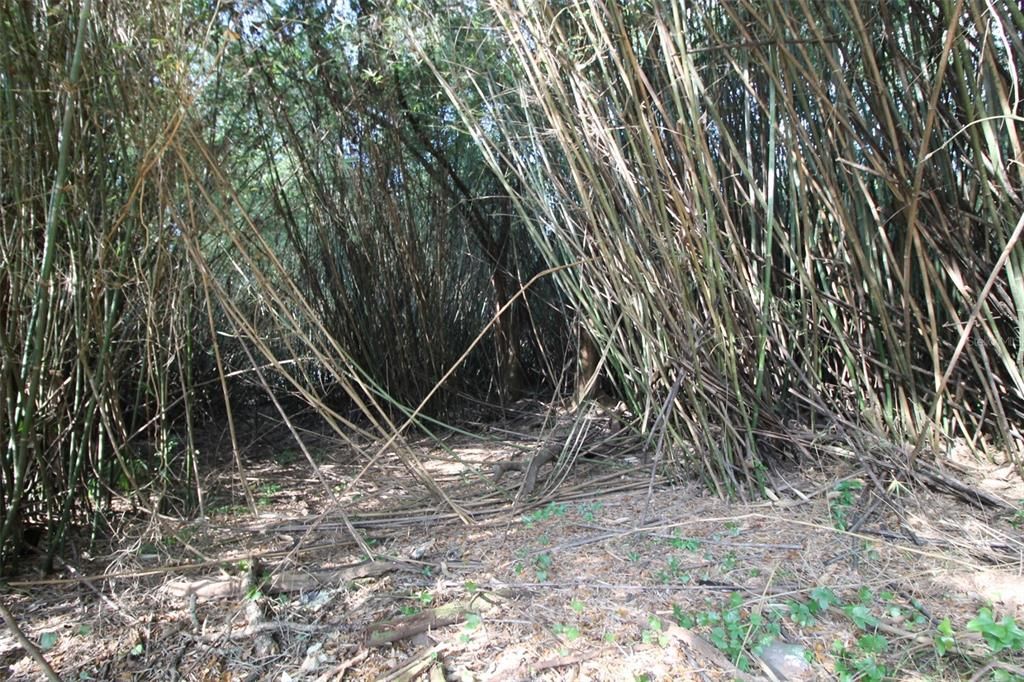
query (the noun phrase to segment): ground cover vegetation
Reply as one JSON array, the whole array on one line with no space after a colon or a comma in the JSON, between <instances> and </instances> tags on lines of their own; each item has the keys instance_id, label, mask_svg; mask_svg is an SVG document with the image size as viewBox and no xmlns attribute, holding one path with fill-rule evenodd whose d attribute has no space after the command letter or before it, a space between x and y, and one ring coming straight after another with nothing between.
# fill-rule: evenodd
<instances>
[{"instance_id":1,"label":"ground cover vegetation","mask_svg":"<svg viewBox=\"0 0 1024 682\"><path fill-rule=\"evenodd\" d=\"M284 489L256 475L249 435L271 420L291 442L273 449L279 466L303 465L362 553L374 556L363 526L349 518L357 481L399 468L404 486L456 520L475 521L480 509L423 460L422 438L445 451L446 438L468 439L520 416L528 399L546 410L530 428L545 434L532 459L472 474L509 507L549 495L564 483L587 438L600 430L620 455L634 446L653 483L697 477L716 497L751 501L785 496L785 472L853 467L857 473L824 488L823 525L856 534L866 521L858 503L936 487L1020 521L1019 501L983 492L945 468L953 451L1021 473L1024 466L1024 162L1020 72L1024 54L1024 15L1016 3L970 0L863 2L606 2L260 1L103 3L0 3L0 479L0 573L60 568L70 555L145 518L206 518L225 510L210 477L230 477L237 507L257 516ZM736 665L787 622L809 627L821 613L861 614L850 597L811 591L761 614L737 601L650 617L642 637L658 645L667 623L703 628ZM848 679L882 679L892 672L888 639L862 617L863 637L842 643L832 656ZM966 628L981 635L990 653L1024 646L1017 622L980 606ZM343 443L354 470L341 484L325 474L323 453L309 444L311 433ZM517 560L518 572L545 583L559 558L543 551ZM948 619L919 627L941 659L954 645ZM657 567L665 583L676 584L688 570L678 562ZM579 627L569 618L553 625L558 638L575 640ZM590 418L597 403L619 405L598 429Z\"/></svg>"}]
</instances>

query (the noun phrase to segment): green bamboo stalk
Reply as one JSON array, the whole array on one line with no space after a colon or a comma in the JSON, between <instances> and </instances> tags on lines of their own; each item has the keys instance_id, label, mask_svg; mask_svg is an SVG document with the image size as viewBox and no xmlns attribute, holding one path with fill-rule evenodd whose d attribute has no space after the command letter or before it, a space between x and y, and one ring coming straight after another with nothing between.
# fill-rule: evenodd
<instances>
[{"instance_id":1,"label":"green bamboo stalk","mask_svg":"<svg viewBox=\"0 0 1024 682\"><path fill-rule=\"evenodd\" d=\"M29 335L22 363L20 382L22 392L19 396L8 444L6 457L13 463L14 478L12 491L0 530L0 553L14 535L25 485L30 454L42 452L35 435L35 419L40 388L41 362L45 344L51 304L50 286L57 245L57 230L63 204L76 91L81 69L83 50L92 0L84 0L80 9L74 50L68 76L66 98L60 132L58 158L46 218L43 252L29 320Z\"/></svg>"}]
</instances>

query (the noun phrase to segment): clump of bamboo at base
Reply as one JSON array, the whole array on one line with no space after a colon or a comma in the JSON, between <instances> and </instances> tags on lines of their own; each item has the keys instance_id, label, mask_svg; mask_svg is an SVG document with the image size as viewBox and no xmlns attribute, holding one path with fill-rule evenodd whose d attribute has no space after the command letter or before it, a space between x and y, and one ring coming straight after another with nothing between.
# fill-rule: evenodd
<instances>
[{"instance_id":1,"label":"clump of bamboo at base","mask_svg":"<svg viewBox=\"0 0 1024 682\"><path fill-rule=\"evenodd\" d=\"M1024 50L1018 40L1024 17L1011 5L907 2L876 7L849 0L834 3L750 2L634 3L583 1L562 6L495 0L489 4L509 46L509 83L464 74L489 102L486 115L472 109L453 85L447 91L495 169L503 171L522 217L551 264L580 262L559 275L559 285L571 296L597 346L605 350L608 374L649 429L666 429L668 462L696 467L723 494L758 488L770 457L805 452L799 432L838 430L942 448L953 438L996 443L1019 458L1024 384L1021 377L1024 249L1017 243L1022 225L1022 122L1014 103Z\"/></svg>"},{"instance_id":2,"label":"clump of bamboo at base","mask_svg":"<svg viewBox=\"0 0 1024 682\"><path fill-rule=\"evenodd\" d=\"M0 349L4 377L0 385L0 437L4 448L0 468L0 571L10 570L35 533L44 536L39 548L49 571L74 526L95 534L106 529L112 498L124 496L143 508L170 486L184 498L195 492L192 426L201 402L195 389L194 353L209 343L200 297L177 241L179 228L172 220L180 204L181 165L161 155L182 122L177 91L186 75L176 58L184 51L173 28L180 25L175 10L158 3L81 3L51 9L29 3L7 3L0 11L0 43L10 47L0 55L0 249ZM165 28L158 41L151 34L154 25Z\"/></svg>"}]
</instances>

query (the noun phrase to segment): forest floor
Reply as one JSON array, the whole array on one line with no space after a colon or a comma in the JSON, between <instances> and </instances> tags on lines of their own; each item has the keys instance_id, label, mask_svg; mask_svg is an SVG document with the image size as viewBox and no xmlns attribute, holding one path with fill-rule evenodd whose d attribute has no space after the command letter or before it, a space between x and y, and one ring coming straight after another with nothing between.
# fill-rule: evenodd
<instances>
[{"instance_id":1,"label":"forest floor","mask_svg":"<svg viewBox=\"0 0 1024 682\"><path fill-rule=\"evenodd\" d=\"M412 442L409 450L450 499L474 519L468 525L420 484L392 450L360 477L365 460L352 463L348 447L321 433L307 432L304 442L320 473L285 439L266 438L247 449L245 462L258 516L247 509L230 462L204 480L206 515L200 522L139 515L103 554L81 551L52 578L26 575L8 581L3 598L24 633L65 680L452 680L1013 679L1024 674L1024 633L1012 624L1024 622L1024 511L969 505L960 497L841 463L772 473L776 500L742 503L722 501L697 483L652 479L650 465L632 455L581 458L570 467L551 464L529 501L515 500L522 473L511 471L493 484L493 464L523 459L543 441L514 425L490 429L491 443L456 434L443 446ZM1015 503L1024 498L1024 486L1011 467L959 458L940 468L973 488ZM0 630L0 677L15 680L46 679L8 629ZM366 539L366 549L353 542L348 523Z\"/></svg>"}]
</instances>

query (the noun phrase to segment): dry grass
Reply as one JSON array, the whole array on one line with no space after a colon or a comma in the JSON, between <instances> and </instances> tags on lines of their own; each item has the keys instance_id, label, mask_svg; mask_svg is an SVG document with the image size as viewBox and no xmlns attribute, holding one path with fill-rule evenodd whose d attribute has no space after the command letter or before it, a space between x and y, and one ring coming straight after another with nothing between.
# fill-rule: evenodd
<instances>
[{"instance_id":1,"label":"dry grass","mask_svg":"<svg viewBox=\"0 0 1024 682\"><path fill-rule=\"evenodd\" d=\"M837 481L820 471L785 472L787 484L805 495L781 494L778 502L731 504L712 497L698 485L659 483L648 503L647 468L636 460L581 460L553 497L513 506L517 473L506 474L506 490L489 485L490 466L534 450L544 435L504 423L502 431L521 431L515 439L492 432L490 446L456 436L443 450L429 443L413 444L425 466L478 521L464 526L446 508L411 494L410 475L394 455L348 490L344 500L350 519L367 537L378 563L369 566L328 499L310 479L284 436L267 437L247 464L258 499L259 517L246 515L241 491L211 486L211 519L186 525L156 517L134 529L106 556L83 555L54 582L14 581L10 607L33 642L52 631L59 639L46 656L65 677L85 672L97 679L280 679L337 679L379 679L425 651L434 652L448 679L635 679L731 679L731 663L695 638L712 639L706 627L673 625L679 612L721 612L734 593L740 618L786 610L791 600L808 601L814 588L830 587L844 604L868 604L890 646L881 658L897 678L959 679L981 660L937 659L929 640L939 620L949 617L966 653L981 652L979 640L964 629L981 605L992 602L999 613L1024 618L1024 585L1020 578L1024 546L1006 520L917 486L876 506L867 494L849 508L851 518L875 509L854 534L838 531L829 522ZM835 675L837 640L854 650L861 631L837 606L803 626L782 615L780 638L810 651L816 680ZM466 617L381 647L366 647L367 632L376 624L432 608L467 604L478 620ZM329 483L344 484L358 471L345 446L326 434L309 439ZM34 679L33 665L6 634L0 641L0 656L10 679ZM239 597L247 563L257 558L276 577L256 600ZM180 589L201 579L236 591L222 598L189 602ZM1024 497L1019 477L1001 478L1004 495ZM254 623L246 612L255 602L261 612ZM652 617L661 624L662 642L652 627Z\"/></svg>"}]
</instances>

